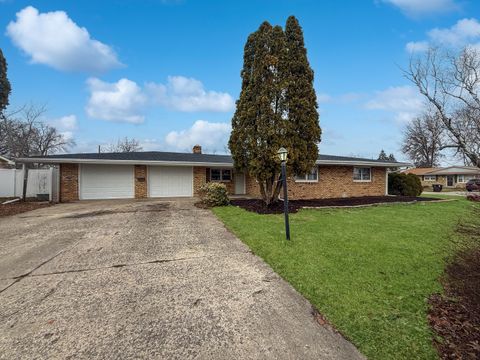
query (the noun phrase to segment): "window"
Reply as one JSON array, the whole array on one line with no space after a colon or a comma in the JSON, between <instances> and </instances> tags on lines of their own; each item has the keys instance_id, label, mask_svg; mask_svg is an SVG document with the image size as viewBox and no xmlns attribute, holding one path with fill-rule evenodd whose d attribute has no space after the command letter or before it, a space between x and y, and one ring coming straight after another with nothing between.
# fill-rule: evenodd
<instances>
[{"instance_id":1,"label":"window","mask_svg":"<svg viewBox=\"0 0 480 360\"><path fill-rule=\"evenodd\" d=\"M371 181L371 168L366 168L354 167L353 174L353 180L359 182L367 182Z\"/></svg>"},{"instance_id":2,"label":"window","mask_svg":"<svg viewBox=\"0 0 480 360\"><path fill-rule=\"evenodd\" d=\"M213 181L222 181L227 182L231 181L232 177L232 170L230 169L210 169L210 180Z\"/></svg>"},{"instance_id":3,"label":"window","mask_svg":"<svg viewBox=\"0 0 480 360\"><path fill-rule=\"evenodd\" d=\"M460 183L465 183L469 181L470 180L475 178L475 176L471 175L458 175L457 178L457 182Z\"/></svg>"},{"instance_id":4,"label":"window","mask_svg":"<svg viewBox=\"0 0 480 360\"><path fill-rule=\"evenodd\" d=\"M436 175L424 175L424 181L436 181Z\"/></svg>"},{"instance_id":5,"label":"window","mask_svg":"<svg viewBox=\"0 0 480 360\"><path fill-rule=\"evenodd\" d=\"M314 167L309 173L301 175L296 175L295 177L295 181L298 182L318 182L318 168L316 167Z\"/></svg>"}]
</instances>

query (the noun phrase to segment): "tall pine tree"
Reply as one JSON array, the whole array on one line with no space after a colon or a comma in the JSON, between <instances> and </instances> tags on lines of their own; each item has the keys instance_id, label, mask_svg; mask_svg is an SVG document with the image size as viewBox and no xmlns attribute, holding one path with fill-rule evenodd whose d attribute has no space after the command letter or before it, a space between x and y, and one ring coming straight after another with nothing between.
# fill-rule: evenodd
<instances>
[{"instance_id":1,"label":"tall pine tree","mask_svg":"<svg viewBox=\"0 0 480 360\"><path fill-rule=\"evenodd\" d=\"M267 205L277 200L281 187L279 179L280 165L277 152L280 147L286 147L289 152L288 167L289 174L300 174L310 171L314 165L318 155L317 144L320 140L321 131L319 126L315 91L313 87L313 72L309 65L304 44L302 31L295 17L289 17L285 32L278 26L272 27L268 22L264 22L257 31L249 36L244 49L244 65L241 73L242 81L242 88L232 123L232 130L229 145L236 169L246 171L258 181L262 197Z\"/></svg>"},{"instance_id":2,"label":"tall pine tree","mask_svg":"<svg viewBox=\"0 0 480 360\"><path fill-rule=\"evenodd\" d=\"M4 110L9 104L9 97L11 90L10 82L7 77L7 63L4 57L1 48L0 50L0 115L2 115Z\"/></svg>"},{"instance_id":3,"label":"tall pine tree","mask_svg":"<svg viewBox=\"0 0 480 360\"><path fill-rule=\"evenodd\" d=\"M380 153L379 152L378 160L382 160L385 161L389 160L389 158L384 150L382 149Z\"/></svg>"}]
</instances>

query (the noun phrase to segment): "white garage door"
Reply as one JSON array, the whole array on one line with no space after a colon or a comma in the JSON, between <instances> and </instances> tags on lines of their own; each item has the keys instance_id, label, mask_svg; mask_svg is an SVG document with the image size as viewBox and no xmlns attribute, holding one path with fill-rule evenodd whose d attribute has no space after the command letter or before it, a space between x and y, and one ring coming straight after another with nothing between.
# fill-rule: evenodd
<instances>
[{"instance_id":1,"label":"white garage door","mask_svg":"<svg viewBox=\"0 0 480 360\"><path fill-rule=\"evenodd\" d=\"M148 170L149 197L188 197L193 196L193 171L192 167L179 167L157 166L150 166Z\"/></svg>"},{"instance_id":2,"label":"white garage door","mask_svg":"<svg viewBox=\"0 0 480 360\"><path fill-rule=\"evenodd\" d=\"M80 170L80 199L111 199L134 198L134 170L133 166L121 165L81 165Z\"/></svg>"}]
</instances>

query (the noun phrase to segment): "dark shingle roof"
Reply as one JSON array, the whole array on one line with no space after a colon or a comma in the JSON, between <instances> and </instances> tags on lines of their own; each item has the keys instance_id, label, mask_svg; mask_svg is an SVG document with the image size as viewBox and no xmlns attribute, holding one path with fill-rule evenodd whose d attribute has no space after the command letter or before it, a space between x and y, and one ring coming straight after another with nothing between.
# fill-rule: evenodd
<instances>
[{"instance_id":1,"label":"dark shingle roof","mask_svg":"<svg viewBox=\"0 0 480 360\"><path fill-rule=\"evenodd\" d=\"M233 163L232 157L229 155L203 154L168 152L150 151L145 152L110 153L88 153L66 154L43 156L34 156L29 158L33 159L37 158L50 159L101 160L112 160L143 161L170 161L212 163ZM391 161L386 161L363 158L328 155L319 155L317 160L329 162L370 162L382 164L383 163L394 163Z\"/></svg>"},{"instance_id":2,"label":"dark shingle roof","mask_svg":"<svg viewBox=\"0 0 480 360\"><path fill-rule=\"evenodd\" d=\"M99 160L120 160L143 161L172 161L195 162L210 162L225 163L232 162L231 156L227 155L200 154L188 153L164 152L154 151L150 151L146 152L129 152L107 153L88 153L66 154L43 156L36 156L30 158L61 159L76 159Z\"/></svg>"}]
</instances>

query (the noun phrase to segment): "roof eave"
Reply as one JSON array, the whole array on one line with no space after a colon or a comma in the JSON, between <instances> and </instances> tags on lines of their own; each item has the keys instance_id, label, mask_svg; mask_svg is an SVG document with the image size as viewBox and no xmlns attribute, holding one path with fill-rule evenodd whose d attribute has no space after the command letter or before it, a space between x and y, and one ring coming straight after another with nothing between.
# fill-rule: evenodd
<instances>
[{"instance_id":1,"label":"roof eave","mask_svg":"<svg viewBox=\"0 0 480 360\"><path fill-rule=\"evenodd\" d=\"M56 164L68 163L87 164L107 164L130 165L154 165L199 166L233 167L233 162L208 162L176 161L166 161L144 160L124 160L102 159L85 159L63 158L19 158L15 161L22 163L33 163ZM389 163L385 162L381 163L372 161L355 161L323 160L317 160L316 165L337 165L360 166L383 167L397 167L412 166L408 163L392 162Z\"/></svg>"},{"instance_id":2,"label":"roof eave","mask_svg":"<svg viewBox=\"0 0 480 360\"><path fill-rule=\"evenodd\" d=\"M18 158L17 161L23 163L32 163L55 164L69 163L82 164L107 164L114 165L112 164L123 165L158 165L173 166L171 165L180 166L205 166L228 167L232 167L233 163L217 162L202 162L180 161L165 161L143 160L123 160L101 159L82 159L60 158Z\"/></svg>"},{"instance_id":3,"label":"roof eave","mask_svg":"<svg viewBox=\"0 0 480 360\"><path fill-rule=\"evenodd\" d=\"M395 167L401 167L412 166L408 163L392 162L380 162L359 160L354 161L346 160L342 161L334 160L317 160L315 164L322 165L339 165L360 166L383 167L388 167L386 168Z\"/></svg>"}]
</instances>

